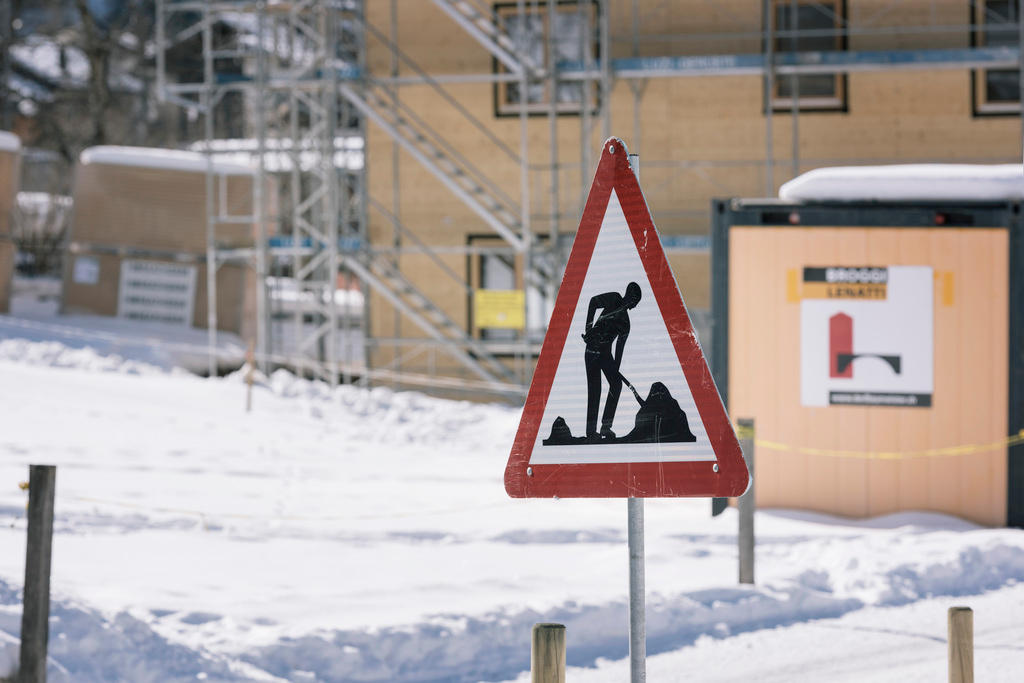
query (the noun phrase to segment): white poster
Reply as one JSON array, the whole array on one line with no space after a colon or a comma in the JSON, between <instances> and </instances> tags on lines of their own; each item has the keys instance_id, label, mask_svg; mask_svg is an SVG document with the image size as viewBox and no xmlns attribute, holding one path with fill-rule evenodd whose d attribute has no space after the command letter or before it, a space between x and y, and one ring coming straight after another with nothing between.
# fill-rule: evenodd
<instances>
[{"instance_id":1,"label":"white poster","mask_svg":"<svg viewBox=\"0 0 1024 683\"><path fill-rule=\"evenodd\" d=\"M121 272L118 303L118 317L166 323L190 327L193 317L196 281L196 267L192 265L136 260L124 260L121 265Z\"/></svg>"},{"instance_id":2,"label":"white poster","mask_svg":"<svg viewBox=\"0 0 1024 683\"><path fill-rule=\"evenodd\" d=\"M933 387L933 272L930 266L850 267L804 267L801 288L801 401L804 406L860 405L906 407L931 407Z\"/></svg>"},{"instance_id":3,"label":"white poster","mask_svg":"<svg viewBox=\"0 0 1024 683\"><path fill-rule=\"evenodd\" d=\"M100 271L100 267L98 258L93 256L76 256L73 263L73 271L72 278L74 283L81 284L96 285L99 281Z\"/></svg>"}]
</instances>

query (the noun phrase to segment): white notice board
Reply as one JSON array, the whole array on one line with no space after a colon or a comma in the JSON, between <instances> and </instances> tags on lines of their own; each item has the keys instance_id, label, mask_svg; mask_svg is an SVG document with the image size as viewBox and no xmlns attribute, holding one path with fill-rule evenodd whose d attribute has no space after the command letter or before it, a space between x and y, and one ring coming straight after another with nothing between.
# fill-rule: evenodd
<instances>
[{"instance_id":1,"label":"white notice board","mask_svg":"<svg viewBox=\"0 0 1024 683\"><path fill-rule=\"evenodd\" d=\"M872 266L858 267L804 267L801 291L801 401L803 406L827 406L846 405L930 408L932 404L933 380L933 269L929 266Z\"/></svg>"},{"instance_id":2,"label":"white notice board","mask_svg":"<svg viewBox=\"0 0 1024 683\"><path fill-rule=\"evenodd\" d=\"M121 265L118 304L118 317L175 324L187 327L191 326L193 317L196 281L196 267L192 265L136 260L124 260Z\"/></svg>"}]
</instances>

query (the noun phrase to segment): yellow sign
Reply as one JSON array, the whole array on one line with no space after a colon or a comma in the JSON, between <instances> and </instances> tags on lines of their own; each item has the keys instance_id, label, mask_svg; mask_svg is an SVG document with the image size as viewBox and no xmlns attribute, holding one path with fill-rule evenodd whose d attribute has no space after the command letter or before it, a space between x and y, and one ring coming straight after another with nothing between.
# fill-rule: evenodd
<instances>
[{"instance_id":1,"label":"yellow sign","mask_svg":"<svg viewBox=\"0 0 1024 683\"><path fill-rule=\"evenodd\" d=\"M491 290L481 289L474 292L474 319L477 327L485 328L523 329L525 325L525 298L522 290Z\"/></svg>"}]
</instances>

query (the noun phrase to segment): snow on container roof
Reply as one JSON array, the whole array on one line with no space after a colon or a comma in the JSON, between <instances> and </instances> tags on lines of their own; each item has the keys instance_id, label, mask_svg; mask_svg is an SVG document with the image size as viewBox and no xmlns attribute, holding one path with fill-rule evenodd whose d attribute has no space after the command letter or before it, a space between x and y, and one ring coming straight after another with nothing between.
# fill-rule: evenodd
<instances>
[{"instance_id":1,"label":"snow on container roof","mask_svg":"<svg viewBox=\"0 0 1024 683\"><path fill-rule=\"evenodd\" d=\"M900 165L821 168L807 172L782 185L779 191L780 199L795 201L949 201L1024 200L1024 167L1020 164L981 165L969 164L909 164Z\"/></svg>"},{"instance_id":2,"label":"snow on container roof","mask_svg":"<svg viewBox=\"0 0 1024 683\"><path fill-rule=\"evenodd\" d=\"M20 138L13 133L5 131L0 131L0 151L15 152L19 151L21 147Z\"/></svg>"},{"instance_id":3,"label":"snow on container roof","mask_svg":"<svg viewBox=\"0 0 1024 683\"><path fill-rule=\"evenodd\" d=\"M207 168L207 157L203 154L189 151L155 148L112 146L96 146L84 150L80 156L80 161L83 165L102 164L191 172L205 172ZM213 167L216 172L225 175L242 175L255 174L256 169L249 165L214 160Z\"/></svg>"}]
</instances>

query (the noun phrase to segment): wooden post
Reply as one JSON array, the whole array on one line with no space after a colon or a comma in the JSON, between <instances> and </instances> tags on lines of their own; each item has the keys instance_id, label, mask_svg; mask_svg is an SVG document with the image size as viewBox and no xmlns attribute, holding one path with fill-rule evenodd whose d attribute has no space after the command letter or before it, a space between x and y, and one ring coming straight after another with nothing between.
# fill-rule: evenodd
<instances>
[{"instance_id":1,"label":"wooden post","mask_svg":"<svg viewBox=\"0 0 1024 683\"><path fill-rule=\"evenodd\" d=\"M566 649L565 626L560 624L548 623L539 623L534 625L532 632L531 663L531 683L565 683Z\"/></svg>"},{"instance_id":2,"label":"wooden post","mask_svg":"<svg viewBox=\"0 0 1024 683\"><path fill-rule=\"evenodd\" d=\"M30 469L27 544L18 683L45 683L47 655L51 557L56 470L55 466L31 465Z\"/></svg>"},{"instance_id":3,"label":"wooden post","mask_svg":"<svg viewBox=\"0 0 1024 683\"><path fill-rule=\"evenodd\" d=\"M755 501L754 486L752 482L749 488L737 501L738 517L739 583L744 584L754 584L755 542L754 523ZM755 431L753 419L739 419L737 423L737 434L739 438L742 452L752 480L754 475L754 453Z\"/></svg>"},{"instance_id":4,"label":"wooden post","mask_svg":"<svg viewBox=\"0 0 1024 683\"><path fill-rule=\"evenodd\" d=\"M246 355L247 369L245 380L247 385L246 404L246 412L251 412L252 406L252 393L254 377L254 343L250 341Z\"/></svg>"},{"instance_id":5,"label":"wooden post","mask_svg":"<svg viewBox=\"0 0 1024 683\"><path fill-rule=\"evenodd\" d=\"M973 660L973 615L972 608L960 606L948 608L948 677L949 683L973 683L974 679Z\"/></svg>"}]
</instances>

